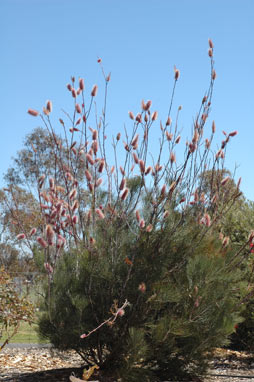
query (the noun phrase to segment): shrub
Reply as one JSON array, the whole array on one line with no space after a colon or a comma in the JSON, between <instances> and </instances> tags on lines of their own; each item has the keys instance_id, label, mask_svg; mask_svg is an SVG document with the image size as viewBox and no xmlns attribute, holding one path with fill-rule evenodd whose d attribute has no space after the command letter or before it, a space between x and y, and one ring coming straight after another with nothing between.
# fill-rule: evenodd
<instances>
[{"instance_id":1,"label":"shrub","mask_svg":"<svg viewBox=\"0 0 254 382\"><path fill-rule=\"evenodd\" d=\"M0 339L3 333L8 336L4 341L0 347L1 351L11 339L18 331L21 322L25 321L31 324L34 316L34 309L31 303L24 297L19 297L14 285L10 277L3 267L0 268L0 299L1 303L0 308Z\"/></svg>"},{"instance_id":2,"label":"shrub","mask_svg":"<svg viewBox=\"0 0 254 382\"><path fill-rule=\"evenodd\" d=\"M152 101L142 101L139 114L129 113L133 129L126 129L122 146L120 132L113 139L113 150L107 145L106 130L106 103L110 76L105 76L105 102L101 116L96 115L94 129L89 123L93 103L97 93L97 86L93 87L88 101L82 78L77 85L74 77L67 87L75 103L73 114L65 112L66 120L59 120L64 132L63 137L53 130L51 118L52 104L49 100L41 113L31 108L28 112L33 116L40 116L46 128L52 161L46 165L40 162L40 143L33 144L29 154L33 170L31 177L27 171L26 181L36 181L41 214L40 225L28 231L19 220L20 238L33 250L34 246L40 246L44 252L45 259L44 266L48 276L45 304L46 312L40 322L40 332L60 349L75 349L89 365L96 363L104 374L130 381L142 378L151 381L185 378L189 379L205 372L206 362L214 347L225 344L235 325L241 321L242 301L246 294L245 265L237 270L238 263L242 261L243 251L233 251L227 237L218 234L218 226L222 217L240 196L239 183L228 198L221 198L231 177L224 176L216 187L205 193L203 186L208 171L212 179L224 166L225 149L236 132L228 133L215 154L211 146L216 129L213 121L209 135L205 138L212 99L213 86L216 75L213 64L213 43L209 41L209 56L211 60L211 75L209 89L202 98L200 109L193 124L191 140L186 143L182 162L176 160L181 138L178 128L178 120L181 107L177 110L175 121L171 116L174 93L180 73L175 67L173 92L167 117L158 124L158 111L152 111ZM159 143L150 160L151 145L155 128L160 132ZM115 157L114 166L109 164Z\"/></svg>"}]
</instances>

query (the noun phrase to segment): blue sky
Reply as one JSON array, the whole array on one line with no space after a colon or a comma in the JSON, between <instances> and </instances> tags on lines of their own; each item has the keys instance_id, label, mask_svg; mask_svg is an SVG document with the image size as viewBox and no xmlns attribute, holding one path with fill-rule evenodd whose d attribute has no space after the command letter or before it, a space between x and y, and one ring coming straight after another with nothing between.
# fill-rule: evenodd
<instances>
[{"instance_id":1,"label":"blue sky","mask_svg":"<svg viewBox=\"0 0 254 382\"><path fill-rule=\"evenodd\" d=\"M251 0L83 0L0 0L0 31L1 51L0 94L1 100L0 127L1 131L0 150L0 187L3 186L2 175L11 164L11 159L22 146L25 136L41 123L27 114L27 108L41 109L47 99L52 100L55 118L61 117L61 108L71 110L72 100L66 89L66 84L72 75L85 78L86 87L90 90L94 83L99 84L98 103L102 94L103 81L97 58L102 57L105 72L113 72L109 90L108 121L108 136L113 135L123 128L124 123L129 123L128 110L139 111L141 99L152 99L153 109L159 110L159 117L164 120L167 114L169 97L173 82L173 65L180 69L181 75L174 102L175 110L179 104L183 106L180 123L184 136L188 137L192 122L209 82L208 38L213 39L216 73L217 71L212 111L208 126L212 120L216 121L218 140L223 139L222 131L238 130L238 135L232 141L228 150L226 165L232 171L237 164L237 177L242 176L242 190L247 198L254 200L253 152L254 132L254 100L253 96L254 82L253 70L254 66L254 30L253 26L254 4Z\"/></svg>"}]
</instances>

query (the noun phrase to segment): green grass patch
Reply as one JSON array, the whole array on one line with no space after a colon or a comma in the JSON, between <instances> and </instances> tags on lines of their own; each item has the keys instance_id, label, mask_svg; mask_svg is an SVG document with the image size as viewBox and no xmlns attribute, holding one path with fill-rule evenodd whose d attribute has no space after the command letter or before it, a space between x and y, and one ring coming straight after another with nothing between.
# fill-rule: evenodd
<instances>
[{"instance_id":1,"label":"green grass patch","mask_svg":"<svg viewBox=\"0 0 254 382\"><path fill-rule=\"evenodd\" d=\"M39 326L35 323L31 325L30 325L26 322L21 322L19 329L16 335L11 338L10 343L48 343L48 341L40 339L36 330L36 328ZM0 339L0 344L4 342L8 335L8 333L9 332L3 331L2 336ZM10 331L9 331L10 334L12 332Z\"/></svg>"}]
</instances>

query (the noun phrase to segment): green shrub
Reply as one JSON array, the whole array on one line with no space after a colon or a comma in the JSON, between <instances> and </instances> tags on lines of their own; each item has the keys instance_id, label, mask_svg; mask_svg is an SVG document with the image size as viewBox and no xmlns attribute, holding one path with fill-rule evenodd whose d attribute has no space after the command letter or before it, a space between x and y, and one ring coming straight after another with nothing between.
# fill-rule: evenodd
<instances>
[{"instance_id":1,"label":"green shrub","mask_svg":"<svg viewBox=\"0 0 254 382\"><path fill-rule=\"evenodd\" d=\"M226 134L219 150L214 152L211 146L216 129L214 121L206 134L216 74L213 65L213 44L209 40L211 65L210 84L193 124L190 141L184 142L183 152L178 153L182 143L178 128L180 107L173 118L172 106L176 86L180 72L175 68L173 90L168 113L164 121L157 122L157 110L151 111L152 101L141 102L141 109L136 116L129 112L132 128L127 125L122 146L120 132L113 138L112 147L107 144L106 127L107 94L110 76L105 76L105 95L102 114L90 122L92 108L97 91L96 85L88 96L82 79L77 83L74 77L67 87L75 104L74 113L65 112L65 120L59 119L64 135L56 135L51 118L52 104L49 100L41 113L29 108L29 114L40 117L46 128L44 134L35 133L29 139L32 149L22 151L22 160L17 160L19 180L23 171L26 184L37 187L40 217L35 213L39 225L29 227L19 234L18 238L31 248L40 246L44 255L44 266L48 276L45 303L45 313L40 322L40 333L60 349L75 349L89 365L97 364L103 374L127 381L146 380L151 381L191 379L205 372L208 359L215 347L225 345L236 324L241 321L242 302L246 293L244 251L234 249L221 231L221 219L240 197L239 184L224 197L225 191L232 182L229 176L224 176L225 149L236 131ZM215 176L217 181L210 189L205 188ZM10 184L8 191L14 197L13 189ZM158 145L154 141L157 133ZM250 243L254 236L251 232Z\"/></svg>"}]
</instances>

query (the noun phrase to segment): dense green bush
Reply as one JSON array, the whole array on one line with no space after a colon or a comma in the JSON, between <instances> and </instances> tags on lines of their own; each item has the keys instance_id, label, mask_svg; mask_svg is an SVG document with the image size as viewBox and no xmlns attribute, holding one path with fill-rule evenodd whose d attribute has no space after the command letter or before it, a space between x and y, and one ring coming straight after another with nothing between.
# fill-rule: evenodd
<instances>
[{"instance_id":1,"label":"dense green bush","mask_svg":"<svg viewBox=\"0 0 254 382\"><path fill-rule=\"evenodd\" d=\"M146 375L149 381L158 381L178 377L190 379L192 375L202 374L205 370L207 361L214 347L225 345L236 324L241 321L240 315L241 309L236 308L240 299L246 292L244 274L233 267L231 251L225 251L218 240L211 235L200 242L199 227L193 222L185 221L179 230L172 232L172 216L169 217L162 230L153 233L141 232L138 236L125 233L124 229L107 230L106 226L102 227L101 241L98 240L93 255L86 252L67 253L62 257L55 274L51 289L51 317L47 312L40 322L40 332L56 346L62 349L75 349L87 362L96 363L101 369L110 374L125 376L124 380L130 381ZM124 298L131 304L124 309L124 315L118 318L111 324L107 324L86 338L80 339L80 333L88 333L111 316L109 308L114 300L112 312L116 313ZM114 242L118 239L122 244L116 248ZM126 256L131 259L132 264L126 263ZM114 249L118 251L113 258Z\"/></svg>"}]
</instances>

